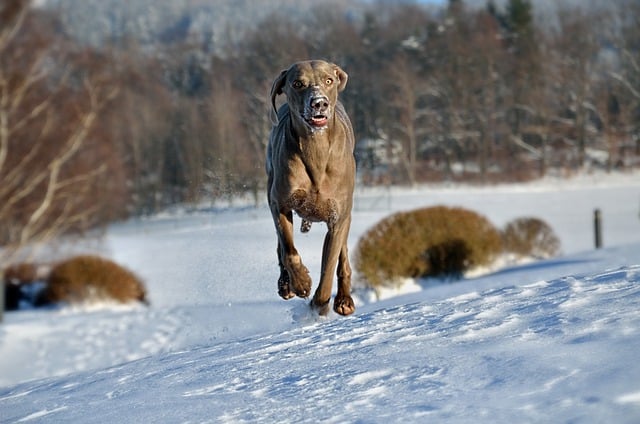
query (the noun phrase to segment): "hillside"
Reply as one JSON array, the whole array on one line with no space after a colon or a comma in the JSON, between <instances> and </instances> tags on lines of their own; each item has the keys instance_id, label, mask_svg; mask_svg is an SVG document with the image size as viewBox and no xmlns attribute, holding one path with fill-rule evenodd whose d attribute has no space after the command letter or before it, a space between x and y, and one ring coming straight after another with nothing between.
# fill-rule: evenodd
<instances>
[{"instance_id":1,"label":"hillside","mask_svg":"<svg viewBox=\"0 0 640 424\"><path fill-rule=\"evenodd\" d=\"M425 419L460 422L636 422L640 419L640 370L636 358L640 345L640 237L637 200L640 188L636 174L584 176L578 179L489 187L447 186L357 192L350 246L369 227L390 212L435 204L459 205L477 210L499 226L516 216L534 213L551 224L562 240L565 255L550 260L511 267L449 285L418 281L417 291L374 302L356 290L357 311L351 318L313 316L304 300L281 301L276 295L275 237L267 208L219 205L188 213L181 211L117 224L110 228L105 240L92 248L117 260L143 277L148 285L151 307L126 307L104 304L7 313L0 329L0 422L318 422L418 422ZM323 229L319 224L307 235L296 234L300 251L316 282L320 266ZM605 249L592 250L591 213L596 206L603 210Z\"/></svg>"},{"instance_id":2,"label":"hillside","mask_svg":"<svg viewBox=\"0 0 640 424\"><path fill-rule=\"evenodd\" d=\"M429 300L428 292L367 306L352 318L315 319L295 307L292 326L286 330L222 343L208 343L169 353L163 353L97 371L86 372L0 389L0 404L5 422L218 422L417 422L424 420L464 422L602 422L633 423L640 419L640 367L636 361L640 343L640 318L637 307L640 297L640 266L630 266L588 275L574 275L552 280L521 284L535 279L535 268L510 270L512 285L481 291L471 291L439 301ZM606 268L607 258L620 253L612 250L590 257L573 256L565 260L576 263L597 260ZM640 260L640 244L632 248L635 264ZM256 311L250 319L265 319Z\"/></svg>"}]
</instances>

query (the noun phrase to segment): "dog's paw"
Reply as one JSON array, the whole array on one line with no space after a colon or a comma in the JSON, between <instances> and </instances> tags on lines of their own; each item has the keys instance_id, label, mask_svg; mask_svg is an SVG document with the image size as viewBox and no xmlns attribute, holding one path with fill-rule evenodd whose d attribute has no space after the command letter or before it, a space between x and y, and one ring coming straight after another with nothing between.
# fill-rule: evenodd
<instances>
[{"instance_id":1,"label":"dog's paw","mask_svg":"<svg viewBox=\"0 0 640 424\"><path fill-rule=\"evenodd\" d=\"M335 312L341 315L346 316L352 314L355 310L355 305L353 300L351 296L343 296L341 297L336 297L334 301L334 306L333 308Z\"/></svg>"},{"instance_id":2,"label":"dog's paw","mask_svg":"<svg viewBox=\"0 0 640 424\"><path fill-rule=\"evenodd\" d=\"M284 272L278 280L278 292L279 296L286 300L293 298L295 294L291 289L288 273Z\"/></svg>"},{"instance_id":3,"label":"dog's paw","mask_svg":"<svg viewBox=\"0 0 640 424\"><path fill-rule=\"evenodd\" d=\"M294 297L295 297L295 292L291 291L289 286L287 285L286 287L284 286L278 288L278 292L279 296L285 300L288 300Z\"/></svg>"},{"instance_id":4,"label":"dog's paw","mask_svg":"<svg viewBox=\"0 0 640 424\"><path fill-rule=\"evenodd\" d=\"M292 269L291 276L291 282L290 286L294 293L299 297L304 298L308 298L311 291L312 281L308 269L304 265L300 264Z\"/></svg>"}]
</instances>

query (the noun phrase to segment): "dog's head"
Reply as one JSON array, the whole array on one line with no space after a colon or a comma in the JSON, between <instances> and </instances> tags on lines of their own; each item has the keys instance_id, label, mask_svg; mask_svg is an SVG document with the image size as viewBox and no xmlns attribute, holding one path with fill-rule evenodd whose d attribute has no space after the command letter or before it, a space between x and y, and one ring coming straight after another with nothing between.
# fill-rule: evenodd
<instances>
[{"instance_id":1,"label":"dog's head","mask_svg":"<svg viewBox=\"0 0 640 424\"><path fill-rule=\"evenodd\" d=\"M326 129L333 115L339 92L345 89L348 76L339 66L324 61L314 60L295 63L289 68L285 70L275 79L271 91L271 99L273 110L276 111L276 97L283 92L286 96L290 111L293 116L300 119L313 130Z\"/></svg>"}]
</instances>

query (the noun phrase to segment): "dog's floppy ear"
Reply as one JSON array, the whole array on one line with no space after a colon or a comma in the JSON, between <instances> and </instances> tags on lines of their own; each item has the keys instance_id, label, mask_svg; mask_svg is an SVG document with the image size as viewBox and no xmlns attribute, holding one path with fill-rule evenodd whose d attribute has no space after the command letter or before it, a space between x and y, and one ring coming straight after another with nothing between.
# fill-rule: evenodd
<instances>
[{"instance_id":1,"label":"dog's floppy ear","mask_svg":"<svg viewBox=\"0 0 640 424\"><path fill-rule=\"evenodd\" d=\"M278 95L282 94L282 90L286 81L286 77L288 70L283 70L280 74L274 81L272 86L270 95L271 97L271 103L273 112L277 115L277 111L275 102Z\"/></svg>"},{"instance_id":2,"label":"dog's floppy ear","mask_svg":"<svg viewBox=\"0 0 640 424\"><path fill-rule=\"evenodd\" d=\"M338 91L343 91L346 86L348 78L348 74L337 65L333 64L334 73L338 79L339 80Z\"/></svg>"}]
</instances>

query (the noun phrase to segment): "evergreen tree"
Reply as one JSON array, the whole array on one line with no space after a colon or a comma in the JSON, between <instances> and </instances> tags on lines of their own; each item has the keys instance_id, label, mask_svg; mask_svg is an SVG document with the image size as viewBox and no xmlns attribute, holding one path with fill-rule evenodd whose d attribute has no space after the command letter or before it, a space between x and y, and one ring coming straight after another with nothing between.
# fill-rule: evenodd
<instances>
[{"instance_id":1,"label":"evergreen tree","mask_svg":"<svg viewBox=\"0 0 640 424\"><path fill-rule=\"evenodd\" d=\"M533 23L532 6L529 0L509 0L506 9L509 28L512 35L518 38L527 38L532 36L533 30Z\"/></svg>"}]
</instances>

